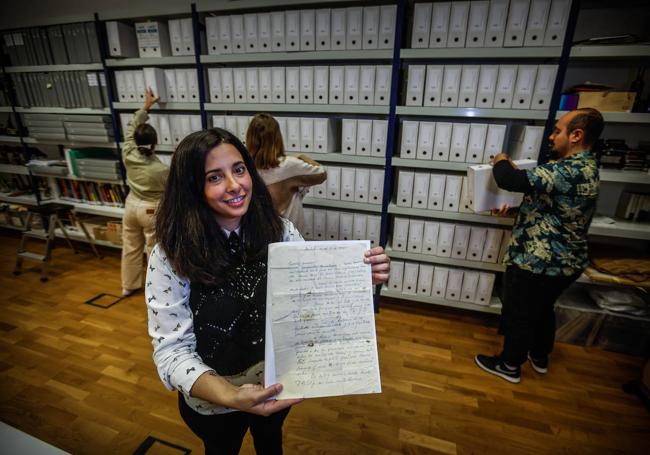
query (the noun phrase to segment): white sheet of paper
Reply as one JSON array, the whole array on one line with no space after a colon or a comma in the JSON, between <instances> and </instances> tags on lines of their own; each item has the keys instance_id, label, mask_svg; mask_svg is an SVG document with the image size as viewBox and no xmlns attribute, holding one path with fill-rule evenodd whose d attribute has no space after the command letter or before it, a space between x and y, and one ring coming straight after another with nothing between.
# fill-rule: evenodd
<instances>
[{"instance_id":1,"label":"white sheet of paper","mask_svg":"<svg viewBox=\"0 0 650 455\"><path fill-rule=\"evenodd\" d=\"M364 254L370 247L369 241L349 241L285 242L269 244L266 325L265 366L265 385L280 383L285 387L277 399L306 398L374 393L381 393L372 290L371 266L363 262Z\"/></svg>"}]
</instances>

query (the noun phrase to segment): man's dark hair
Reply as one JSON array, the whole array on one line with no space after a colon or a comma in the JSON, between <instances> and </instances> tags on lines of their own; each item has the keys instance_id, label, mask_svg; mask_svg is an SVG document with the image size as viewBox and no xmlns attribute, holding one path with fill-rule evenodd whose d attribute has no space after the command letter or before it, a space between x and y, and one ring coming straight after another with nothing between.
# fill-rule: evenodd
<instances>
[{"instance_id":1,"label":"man's dark hair","mask_svg":"<svg viewBox=\"0 0 650 455\"><path fill-rule=\"evenodd\" d=\"M602 115L598 110L591 108L582 108L575 110L576 114L573 118L567 125L567 134L568 134L577 129L582 129L584 133L583 145L590 147L593 146L600 136L604 128L604 121Z\"/></svg>"},{"instance_id":2,"label":"man's dark hair","mask_svg":"<svg viewBox=\"0 0 650 455\"><path fill-rule=\"evenodd\" d=\"M149 156L153 153L153 146L158 143L156 130L149 124L144 123L137 126L134 131L133 137L139 151L143 154Z\"/></svg>"},{"instance_id":3,"label":"man's dark hair","mask_svg":"<svg viewBox=\"0 0 650 455\"><path fill-rule=\"evenodd\" d=\"M273 206L271 197L263 181L257 172L251 156L238 138L224 129L213 128L190 134L181 141L174 153L166 186L156 217L156 238L176 273L192 281L210 285L218 284L227 276L226 271L234 265L233 261L247 261L266 256L268 243L281 241L283 229L282 221ZM245 248L241 258L230 258L226 235L218 224L213 210L205 200L205 165L207 153L222 144L230 144L238 150L252 179L252 195L247 213L242 217L239 235Z\"/></svg>"}]
</instances>

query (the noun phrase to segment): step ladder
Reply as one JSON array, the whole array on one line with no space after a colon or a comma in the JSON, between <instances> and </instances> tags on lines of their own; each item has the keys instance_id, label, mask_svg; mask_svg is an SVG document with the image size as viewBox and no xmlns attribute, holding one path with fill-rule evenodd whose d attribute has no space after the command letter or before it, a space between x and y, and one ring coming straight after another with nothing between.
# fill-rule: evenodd
<instances>
[{"instance_id":1,"label":"step ladder","mask_svg":"<svg viewBox=\"0 0 650 455\"><path fill-rule=\"evenodd\" d=\"M61 220L67 218L74 224L78 224L81 228L93 251L96 256L101 259L101 256L96 248L93 238L89 234L83 222L77 218L73 210L73 206L64 204L54 203L50 203L38 206L30 206L28 210L25 226L20 244L18 248L14 275L18 275L22 273L22 265L24 260L28 260L42 263L41 276L40 281L45 282L49 280L47 275L52 257L52 251L55 245L56 233L56 228L59 228L71 249L76 253L78 253L71 240ZM37 239L45 241L45 252L42 254L26 250L26 243L29 238ZM32 222L36 214L41 215L44 231L36 231L32 229Z\"/></svg>"}]
</instances>

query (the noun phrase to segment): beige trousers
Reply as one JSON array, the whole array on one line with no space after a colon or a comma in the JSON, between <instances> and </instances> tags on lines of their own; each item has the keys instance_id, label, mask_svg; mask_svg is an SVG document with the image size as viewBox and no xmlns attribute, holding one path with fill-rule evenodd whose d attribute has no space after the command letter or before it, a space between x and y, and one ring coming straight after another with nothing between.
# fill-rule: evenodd
<instances>
[{"instance_id":1,"label":"beige trousers","mask_svg":"<svg viewBox=\"0 0 650 455\"><path fill-rule=\"evenodd\" d=\"M134 290L139 289L143 286L144 272L143 253L149 255L155 243L155 212L159 203L141 200L131 192L125 202L125 211L123 219L122 234L123 239L121 268L122 288L126 290Z\"/></svg>"}]
</instances>

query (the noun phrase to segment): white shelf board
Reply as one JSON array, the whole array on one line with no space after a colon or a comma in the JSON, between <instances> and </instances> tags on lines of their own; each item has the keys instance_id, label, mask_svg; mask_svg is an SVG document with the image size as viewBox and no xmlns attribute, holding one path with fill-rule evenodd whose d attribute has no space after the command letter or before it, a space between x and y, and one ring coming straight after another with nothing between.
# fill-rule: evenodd
<instances>
[{"instance_id":1,"label":"white shelf board","mask_svg":"<svg viewBox=\"0 0 650 455\"><path fill-rule=\"evenodd\" d=\"M7 173L23 175L28 175L29 173L28 169L27 167L23 165L1 164L0 165L0 173Z\"/></svg>"},{"instance_id":2,"label":"white shelf board","mask_svg":"<svg viewBox=\"0 0 650 455\"><path fill-rule=\"evenodd\" d=\"M192 56L177 56L161 57L139 58L111 58L106 60L106 67L133 67L156 66L185 65L193 65L196 63L195 56L191 55Z\"/></svg>"},{"instance_id":3,"label":"white shelf board","mask_svg":"<svg viewBox=\"0 0 650 455\"><path fill-rule=\"evenodd\" d=\"M345 201L324 199L309 197L305 197L302 204L313 206L319 206L323 207L345 209L355 211L363 211L368 212L381 213L382 206L379 204L374 204L353 202Z\"/></svg>"},{"instance_id":4,"label":"white shelf board","mask_svg":"<svg viewBox=\"0 0 650 455\"><path fill-rule=\"evenodd\" d=\"M610 58L617 59L642 57L646 58L650 57L650 46L641 44L630 44L628 45L580 45L572 47L570 55L570 59L585 59L596 58L601 59Z\"/></svg>"},{"instance_id":5,"label":"white shelf board","mask_svg":"<svg viewBox=\"0 0 650 455\"><path fill-rule=\"evenodd\" d=\"M376 157L353 155L348 155L340 153L305 153L311 158L319 162L345 163L350 164L362 164L380 166L385 166L385 158L381 157ZM300 154L291 152L288 154L295 156Z\"/></svg>"},{"instance_id":6,"label":"white shelf board","mask_svg":"<svg viewBox=\"0 0 650 455\"><path fill-rule=\"evenodd\" d=\"M509 109L466 108L448 107L399 106L398 105L395 112L399 115L427 116L434 117L455 117L478 118L512 119L529 120L546 120L549 111L543 110Z\"/></svg>"},{"instance_id":7,"label":"white shelf board","mask_svg":"<svg viewBox=\"0 0 650 455\"><path fill-rule=\"evenodd\" d=\"M0 135L0 142L15 143L20 143L20 137L16 136Z\"/></svg>"},{"instance_id":8,"label":"white shelf board","mask_svg":"<svg viewBox=\"0 0 650 455\"><path fill-rule=\"evenodd\" d=\"M599 172L601 182L614 182L627 183L650 184L650 174L646 172L636 171L629 171L614 169L600 169Z\"/></svg>"},{"instance_id":9,"label":"white shelf board","mask_svg":"<svg viewBox=\"0 0 650 455\"><path fill-rule=\"evenodd\" d=\"M212 0L197 0L195 1L198 12L207 12L228 11L244 9L258 9L284 7L296 8L296 2L291 0L242 0L234 1ZM322 0L300 0L300 6L313 5L316 7L323 4ZM349 3L349 0L328 0L327 4L342 3Z\"/></svg>"},{"instance_id":10,"label":"white shelf board","mask_svg":"<svg viewBox=\"0 0 650 455\"><path fill-rule=\"evenodd\" d=\"M601 221L597 218L594 218L590 227L589 232L590 235L595 235L633 239L644 240L650 240L650 223L635 222L622 220L616 220L616 222L612 224L608 224Z\"/></svg>"},{"instance_id":11,"label":"white shelf board","mask_svg":"<svg viewBox=\"0 0 650 455\"><path fill-rule=\"evenodd\" d=\"M602 115L605 122L616 123L645 124L650 124L650 113L638 113L616 112L601 112ZM563 115L567 113L567 111L558 111L556 115L556 119L558 119Z\"/></svg>"},{"instance_id":12,"label":"white shelf board","mask_svg":"<svg viewBox=\"0 0 650 455\"><path fill-rule=\"evenodd\" d=\"M37 114L41 113L66 114L90 114L109 115L111 110L107 108L101 109L79 108L48 107L16 107L16 112L23 113L33 113Z\"/></svg>"},{"instance_id":13,"label":"white shelf board","mask_svg":"<svg viewBox=\"0 0 650 455\"><path fill-rule=\"evenodd\" d=\"M452 48L430 49L401 49L400 56L401 59L473 59L481 58L499 59L502 58L507 59L511 58L522 59L559 58L561 54L562 47L527 47L505 48L492 48L482 47L480 48Z\"/></svg>"},{"instance_id":14,"label":"white shelf board","mask_svg":"<svg viewBox=\"0 0 650 455\"><path fill-rule=\"evenodd\" d=\"M378 114L387 115L389 111L389 106L348 105L312 104L266 104L260 103L256 104L240 103L205 103L204 106L207 111L231 111L254 112L295 112L318 113L351 114Z\"/></svg>"},{"instance_id":15,"label":"white shelf board","mask_svg":"<svg viewBox=\"0 0 650 455\"><path fill-rule=\"evenodd\" d=\"M66 204L74 206L76 211L89 214L118 218L122 218L124 213L124 207L119 207L100 205L95 205L86 203L78 202L77 201L64 198L60 198L54 201L62 204Z\"/></svg>"},{"instance_id":16,"label":"white shelf board","mask_svg":"<svg viewBox=\"0 0 650 455\"><path fill-rule=\"evenodd\" d=\"M37 72L48 72L71 71L96 70L103 70L103 67L101 63L93 63L89 64L79 64L57 65L22 66L6 67L5 69L7 73Z\"/></svg>"},{"instance_id":17,"label":"white shelf board","mask_svg":"<svg viewBox=\"0 0 650 455\"><path fill-rule=\"evenodd\" d=\"M164 111L168 110L181 111L196 111L200 110L200 106L198 102L192 103L169 102L167 103L158 103L151 108L152 111ZM142 108L143 104L142 102L113 102L113 108L119 110L137 110Z\"/></svg>"},{"instance_id":18,"label":"white shelf board","mask_svg":"<svg viewBox=\"0 0 650 455\"><path fill-rule=\"evenodd\" d=\"M101 21L123 19L130 19L139 18L146 19L170 15L182 15L185 17L191 17L191 5L189 1L185 0L177 0L175 1L160 1L155 4L155 14L152 10L152 3L146 2L120 2L118 7L109 3L102 3L98 12L98 16ZM128 4L128 8L123 6ZM95 5L96 8L100 5Z\"/></svg>"},{"instance_id":19,"label":"white shelf board","mask_svg":"<svg viewBox=\"0 0 650 455\"><path fill-rule=\"evenodd\" d=\"M386 252L389 257L393 259L402 259L414 261L423 262L468 268L494 272L504 272L506 267L501 264L495 264L476 261L464 260L452 258L441 257L417 253L404 252L394 250L389 244L386 248Z\"/></svg>"},{"instance_id":20,"label":"white shelf board","mask_svg":"<svg viewBox=\"0 0 650 455\"><path fill-rule=\"evenodd\" d=\"M451 301L430 296L415 295L392 291L384 286L381 290L381 296L393 298L413 301L440 306L483 312L487 313L500 314L501 310L501 305L500 301L497 297L493 296L490 305L488 306L474 304L457 301Z\"/></svg>"},{"instance_id":21,"label":"white shelf board","mask_svg":"<svg viewBox=\"0 0 650 455\"><path fill-rule=\"evenodd\" d=\"M466 163L443 161L409 159L408 159L393 157L392 161L392 165L396 167L409 168L415 168L430 169L454 171L466 172L469 166L475 165L475 163Z\"/></svg>"},{"instance_id":22,"label":"white shelf board","mask_svg":"<svg viewBox=\"0 0 650 455\"><path fill-rule=\"evenodd\" d=\"M10 196L6 193L0 193L0 201L9 203L20 204L35 205L37 204L36 197L32 195L20 196Z\"/></svg>"},{"instance_id":23,"label":"white shelf board","mask_svg":"<svg viewBox=\"0 0 650 455\"><path fill-rule=\"evenodd\" d=\"M282 52L251 53L237 54L207 55L201 55L201 62L207 64L241 63L266 61L273 62L319 61L354 60L391 60L393 57L393 49L387 49L385 50L347 50L325 51Z\"/></svg>"},{"instance_id":24,"label":"white shelf board","mask_svg":"<svg viewBox=\"0 0 650 455\"><path fill-rule=\"evenodd\" d=\"M388 213L401 215L414 216L437 219L443 219L488 224L492 225L511 226L514 224L514 218L474 214L459 212L451 212L412 208L400 207L393 203L390 203L388 209Z\"/></svg>"}]
</instances>

